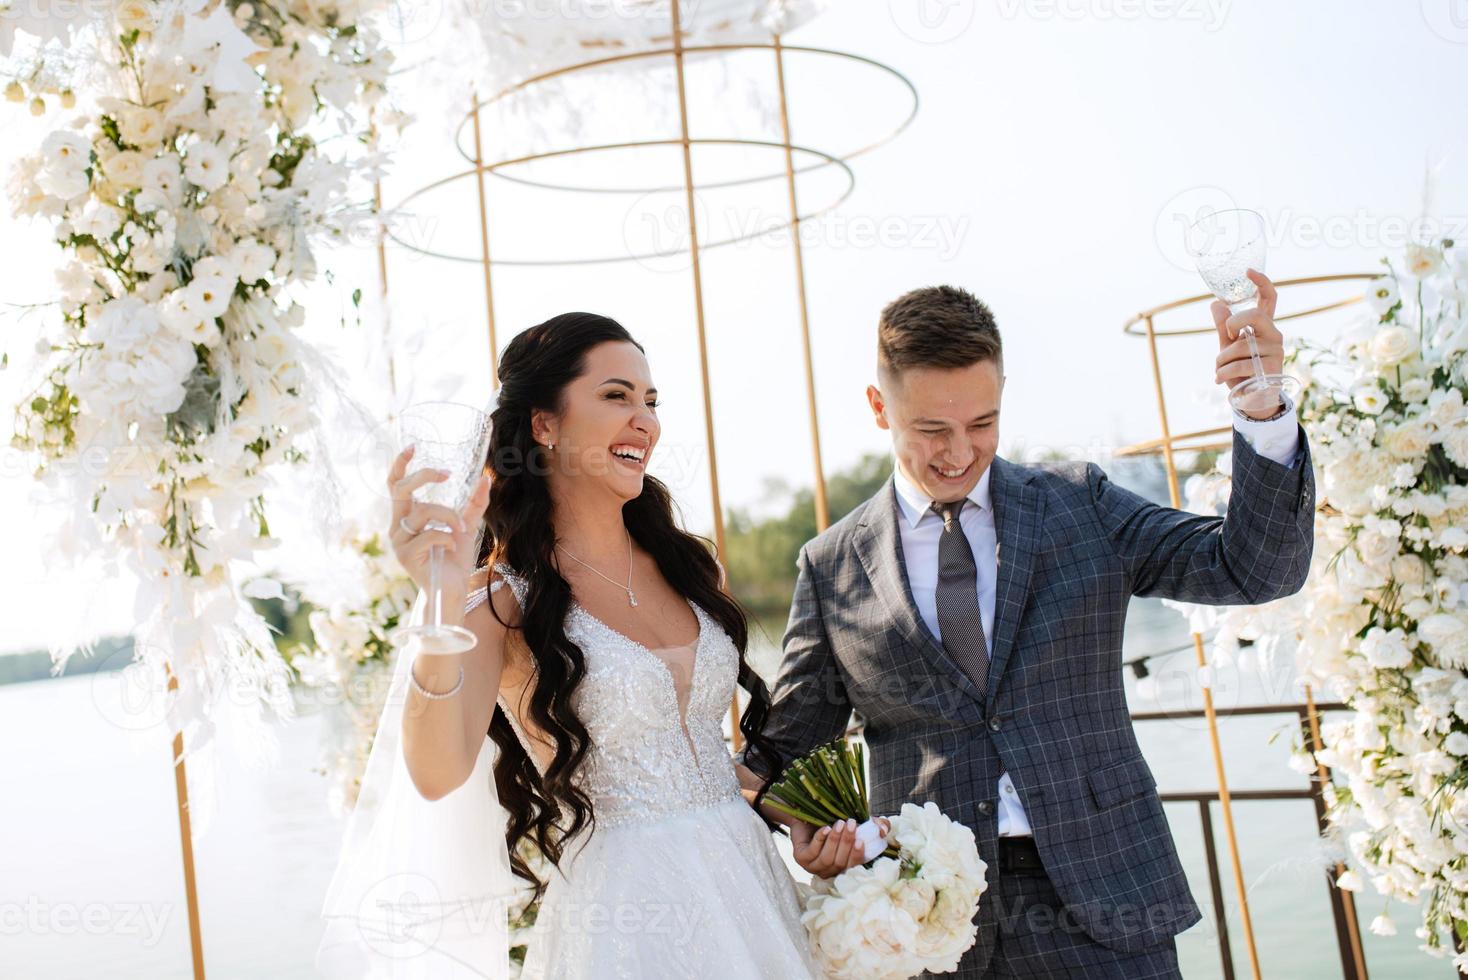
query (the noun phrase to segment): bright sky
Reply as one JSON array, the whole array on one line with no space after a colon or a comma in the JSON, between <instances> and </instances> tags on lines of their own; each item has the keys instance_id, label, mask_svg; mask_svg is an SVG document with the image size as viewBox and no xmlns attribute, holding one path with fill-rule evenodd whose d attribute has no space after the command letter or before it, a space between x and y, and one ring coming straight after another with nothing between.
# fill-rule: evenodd
<instances>
[{"instance_id":1,"label":"bright sky","mask_svg":"<svg viewBox=\"0 0 1468 980\"><path fill-rule=\"evenodd\" d=\"M1468 238L1468 141L1457 106L1468 79L1468 26L1449 0L1268 3L1221 0L879 0L839 3L786 41L868 55L905 73L922 95L917 120L892 143L854 161L855 191L841 207L807 228L806 268L825 465L828 473L888 444L865 408L878 310L908 288L945 282L967 287L994 308L1005 341L1008 376L1000 442L1009 456L1045 445L1105 462L1109 449L1158 435L1145 342L1121 336L1120 325L1137 310L1202 290L1181 251L1182 218L1213 207L1248 206L1264 212L1270 231L1269 273L1276 279L1367 270L1409 238L1408 224L1422 214L1425 169L1439 165L1431 214L1448 233ZM706 252L703 270L719 473L725 505L758 506L766 477L808 484L812 476L789 235ZM711 515L691 287L686 259L553 269L498 266L495 275L499 341L555 313L581 308L616 316L645 344L662 397L663 445L652 470L673 485L691 528L707 532ZM131 585L120 580L42 572L52 512L33 504L25 460L7 447L0 479L9 561L0 573L1 649L33 648L70 622L103 632L125 631L131 617ZM413 393L481 402L487 391L487 337L478 267L423 260L395 247L390 255L394 334L423 333L422 348L399 359L399 378L412 377ZM680 195L551 195L490 181L494 255L505 259L586 254L682 241ZM843 152L900 118L901 94L870 74L792 55L789 71L794 142ZM385 377L366 353L375 337L338 328L342 293L376 288L374 251L362 242L321 255L337 284L312 293L312 331L335 344L364 401L386 404ZM1221 393L1211 385L1215 340L1172 340L1163 350L1175 431L1221 423ZM56 255L43 229L0 217L8 269L0 302L45 300ZM423 112L385 190L388 202L461 167L438 116ZM424 198L406 232L433 249L477 249L471 184ZM708 233L761 226L782 213L784 184L774 180L739 197L716 191L699 197ZM676 156L653 160L583 156L555 170L560 178L625 186L629 170L676 183ZM2 339L12 365L0 378L5 412L21 395L35 334L32 322L10 319ZM742 83L695 93L689 110L696 136L724 135L699 123L707 99L750 102L763 66L747 60ZM704 152L694 159L702 174L780 172L780 157ZM44 130L8 104L0 118L5 154L36 142ZM822 173L802 179L803 205L828 200L834 181ZM617 113L594 111L587 128L639 118L625 103ZM1303 295L1286 293L1280 310L1298 309ZM490 129L489 152L509 138Z\"/></svg>"}]
</instances>

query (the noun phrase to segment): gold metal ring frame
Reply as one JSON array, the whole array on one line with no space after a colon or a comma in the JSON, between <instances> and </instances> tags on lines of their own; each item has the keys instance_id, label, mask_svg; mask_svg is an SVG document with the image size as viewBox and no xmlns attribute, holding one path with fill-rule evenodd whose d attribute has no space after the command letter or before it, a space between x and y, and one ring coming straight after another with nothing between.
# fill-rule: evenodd
<instances>
[{"instance_id":1,"label":"gold metal ring frame","mask_svg":"<svg viewBox=\"0 0 1468 980\"><path fill-rule=\"evenodd\" d=\"M650 58L672 58L680 49L683 54L720 54L744 51L777 52L777 44L741 43L652 49L615 55L583 62L534 75L483 99L476 98L455 132L454 145L462 157L472 165L476 159L472 146L465 147L464 140L474 114L550 80L615 64ZM825 162L795 169L796 177L839 162L847 163L892 141L911 124L919 108L918 92L910 79L892 67L865 56L825 48L779 44L778 51L783 54L796 53L830 57L870 67L897 81L908 93L912 102L906 114L892 130L876 140L849 152L834 154L805 149L823 158ZM532 180L507 174L495 174L502 179L545 189L573 192L620 194L625 193L669 193L682 191L682 184L642 188L615 188L565 185ZM712 190L786 178L782 169L771 173L725 181L700 183L699 188ZM525 163L538 159L538 154L514 160L485 164L492 171L508 162ZM759 141L730 140L721 142L781 147L785 144ZM552 152L546 156L609 148L605 147L584 147ZM634 145L679 145L681 140L666 140Z\"/></svg>"},{"instance_id":2,"label":"gold metal ring frame","mask_svg":"<svg viewBox=\"0 0 1468 980\"><path fill-rule=\"evenodd\" d=\"M1215 326L1158 328L1157 320L1167 314L1209 303L1216 298L1209 292L1169 302L1135 314L1122 327L1126 335L1148 338L1152 356L1154 379L1164 435L1159 438L1133 444L1113 451L1116 457L1132 457L1179 451L1228 450L1232 445L1231 438L1221 441L1217 438L1231 433L1230 425L1172 435L1168 430L1155 338L1216 334ZM1365 282L1379 278L1386 273L1371 272L1315 276L1277 281L1274 286L1281 291L1295 287L1334 282ZM1276 323L1297 320L1344 308L1360 302L1367 294L1363 293L1275 317Z\"/></svg>"},{"instance_id":3,"label":"gold metal ring frame","mask_svg":"<svg viewBox=\"0 0 1468 980\"><path fill-rule=\"evenodd\" d=\"M542 188L572 192L612 193L604 190L566 187L529 181L500 173L500 169L558 157L597 152L654 147L682 147L683 140L665 139L591 145L541 153L503 160L462 171L420 187L401 200L397 208L448 184L484 173ZM744 234L700 243L700 248L706 250L753 240L823 215L837 208L849 198L855 187L855 175L845 160L813 148L791 145L790 151L816 156L825 160L817 167L836 166L846 175L846 187L831 201L794 219L766 226ZM649 260L687 253L688 247L677 247L647 252L627 252L619 255L542 259L509 259L497 256L492 259L494 265L530 267L565 267ZM451 261L477 263L484 261L481 255L459 255L436 251L415 245L397 236L388 223L385 233L392 241L418 254ZM786 150L784 143L747 139L690 138L691 145L732 145ZM668 193L682 190L678 188L629 191L641 194ZM700 191L714 185L699 185ZM738 183L752 181L747 177Z\"/></svg>"}]
</instances>

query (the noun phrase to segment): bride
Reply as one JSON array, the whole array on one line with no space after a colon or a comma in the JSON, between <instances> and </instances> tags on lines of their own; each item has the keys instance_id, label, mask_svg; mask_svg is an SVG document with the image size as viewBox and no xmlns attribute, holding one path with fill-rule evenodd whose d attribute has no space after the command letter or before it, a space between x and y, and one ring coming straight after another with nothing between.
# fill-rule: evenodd
<instances>
[{"instance_id":1,"label":"bride","mask_svg":"<svg viewBox=\"0 0 1468 980\"><path fill-rule=\"evenodd\" d=\"M756 807L763 782L728 754L722 728L737 682L749 697L738 727L758 747L769 693L746 661L747 624L706 541L678 528L667 488L645 471L659 439L658 403L643 350L617 322L601 316L568 312L517 335L504 352L487 466L463 514L411 499L412 491L441 475L427 468L408 474L411 448L392 464L392 547L415 581L426 584L428 549L445 545L444 618L472 630L478 644L465 654L435 653L415 643L403 651L324 913L329 925L317 961L326 975L442 977L506 975L504 917L516 875L543 896L524 967L524 977L815 978L794 882L773 844L766 821L786 819ZM791 829L802 865L838 872L860 860L850 827ZM521 854L532 843L547 860L544 881ZM432 519L457 528L449 533L423 528Z\"/></svg>"}]
</instances>

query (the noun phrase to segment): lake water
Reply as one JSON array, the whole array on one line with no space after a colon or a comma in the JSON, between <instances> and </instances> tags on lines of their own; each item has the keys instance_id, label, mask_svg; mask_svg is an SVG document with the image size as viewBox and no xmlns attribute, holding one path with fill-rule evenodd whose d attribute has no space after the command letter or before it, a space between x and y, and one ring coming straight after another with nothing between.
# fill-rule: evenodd
<instances>
[{"instance_id":1,"label":"lake water","mask_svg":"<svg viewBox=\"0 0 1468 980\"><path fill-rule=\"evenodd\" d=\"M189 940L169 742L160 731L125 732L112 722L122 693L118 673L0 686L0 787L0 977L10 980L85 978L161 980L191 976ZM325 718L308 712L282 728L279 766L252 770L220 751L219 793L212 824L195 845L205 963L211 978L311 978L321 898L337 858L340 827L325 805L325 779L315 773ZM1338 977L1341 970L1309 801L1235 802L1263 974L1291 980ZM1291 715L1227 720L1223 737L1232 789L1304 788L1306 779L1287 768L1288 733L1269 745L1269 734L1291 724ZM1202 722L1176 719L1138 725L1144 749L1164 792L1214 789L1213 766ZM1179 803L1167 809L1205 920L1179 939L1186 977L1221 977L1197 807ZM1401 934L1391 939L1365 936L1373 978L1452 977L1452 968L1415 950L1413 909L1393 908ZM1179 617L1153 602L1137 599L1129 623L1127 657L1171 649L1187 642ZM1293 699L1285 674L1227 670L1220 675L1216 696L1220 709L1239 704L1281 704ZM1153 663L1163 707L1198 707L1189 650ZM1216 807L1215 820L1226 903L1233 908L1233 888ZM1249 975L1236 912L1229 916L1238 977ZM1361 893L1357 906L1364 925L1385 907L1381 899ZM756 664L767 671L777 655L768 637L777 627L767 627ZM1156 709L1160 703L1134 700L1134 710Z\"/></svg>"}]
</instances>

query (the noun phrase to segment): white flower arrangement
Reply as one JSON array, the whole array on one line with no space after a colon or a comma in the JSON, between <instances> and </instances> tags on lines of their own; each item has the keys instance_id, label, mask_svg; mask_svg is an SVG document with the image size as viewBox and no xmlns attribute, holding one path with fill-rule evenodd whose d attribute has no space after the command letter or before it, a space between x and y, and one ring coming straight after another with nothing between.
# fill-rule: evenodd
<instances>
[{"instance_id":1,"label":"white flower arrangement","mask_svg":"<svg viewBox=\"0 0 1468 980\"><path fill-rule=\"evenodd\" d=\"M6 94L32 86L32 109L55 91L78 113L17 164L9 185L16 214L50 219L66 260L58 275L56 316L39 342L43 379L18 408L13 445L35 453L38 477L77 503L62 536L68 554L123 558L143 582L136 600L138 661L160 680L166 668L180 680L168 717L174 731L196 724L190 755L209 739L209 706L222 690L247 691L245 707L290 716L285 668L268 630L237 581L239 567L273 545L263 504L272 466L301 460L300 437L315 426L307 368L313 354L296 335L305 315L291 289L313 277L312 240L342 235L346 223L372 214L353 203L354 180L376 161L349 147L336 154L318 130L333 122L344 137L361 128L354 115L381 97L390 61L359 0L321 3L125 0L64 23L18 23L45 42L24 58L12 52L13 32L0 38L16 76ZM255 594L279 593L267 579Z\"/></svg>"},{"instance_id":2,"label":"white flower arrangement","mask_svg":"<svg viewBox=\"0 0 1468 980\"><path fill-rule=\"evenodd\" d=\"M1314 567L1303 592L1263 607L1204 611L1185 606L1199 626L1218 626L1217 646L1226 654L1241 637L1296 641L1301 679L1351 707L1350 717L1325 721L1317 761L1330 767L1339 781L1325 787L1332 831L1344 840L1352 867L1336 883L1354 891L1368 881L1380 894L1423 907L1417 935L1433 955L1447 955L1444 933L1468 941L1468 555L1468 274L1468 248L1446 241L1409 247L1369 289L1370 317L1328 349L1302 344L1287 357L1288 369L1305 382L1299 413L1310 440L1319 500ZM1195 484L1194 504L1211 510L1228 485L1211 477ZM1396 931L1389 915L1372 924L1382 935ZM1468 955L1458 954L1454 965L1468 972Z\"/></svg>"}]
</instances>

